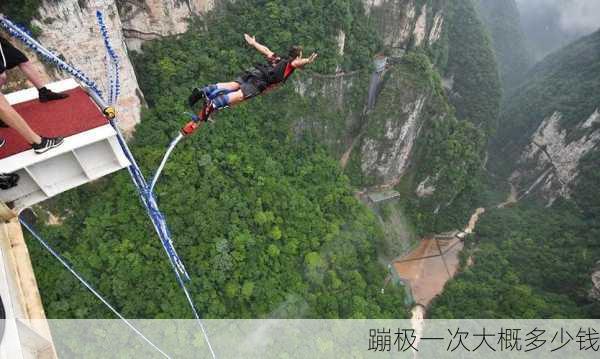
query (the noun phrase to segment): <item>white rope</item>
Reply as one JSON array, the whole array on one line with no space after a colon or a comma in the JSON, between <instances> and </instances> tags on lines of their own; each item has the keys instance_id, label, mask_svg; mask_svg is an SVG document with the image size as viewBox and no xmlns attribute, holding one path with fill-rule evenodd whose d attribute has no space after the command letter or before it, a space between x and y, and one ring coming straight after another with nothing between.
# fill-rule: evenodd
<instances>
[{"instance_id":1,"label":"white rope","mask_svg":"<svg viewBox=\"0 0 600 359\"><path fill-rule=\"evenodd\" d=\"M103 303L119 318L131 329L137 334L146 342L166 358L172 358L163 351L151 341L130 322L126 319L99 293L83 278L59 255L27 224L23 219L19 218L20 223L26 228L37 241L69 271L93 294Z\"/></svg>"},{"instance_id":2,"label":"white rope","mask_svg":"<svg viewBox=\"0 0 600 359\"><path fill-rule=\"evenodd\" d=\"M3 62L3 66L6 71L7 64L6 59L4 53L2 44L0 42L0 51L2 58Z\"/></svg>"},{"instance_id":3,"label":"white rope","mask_svg":"<svg viewBox=\"0 0 600 359\"><path fill-rule=\"evenodd\" d=\"M150 187L150 192L153 192L155 186L161 174L166 163L172 152L176 146L183 137L183 136L180 132L177 137L172 141L163 158L163 159L154 176Z\"/></svg>"}]
</instances>

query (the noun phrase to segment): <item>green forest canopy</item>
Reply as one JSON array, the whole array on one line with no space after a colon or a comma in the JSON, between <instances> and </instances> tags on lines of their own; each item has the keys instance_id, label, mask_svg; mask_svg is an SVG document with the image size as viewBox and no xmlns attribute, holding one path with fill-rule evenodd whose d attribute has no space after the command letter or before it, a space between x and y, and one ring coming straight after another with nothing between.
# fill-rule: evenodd
<instances>
[{"instance_id":1,"label":"green forest canopy","mask_svg":"<svg viewBox=\"0 0 600 359\"><path fill-rule=\"evenodd\" d=\"M402 292L391 289L383 295L379 292L387 272L377 261L376 246L383 236L372 214L354 198L347 178L324 150L308 138L295 138L288 129L289 122L310 107L310 101L288 88L217 115L217 123L204 128L177 148L157 188L160 204L171 226L176 246L192 277L191 288L200 313L210 318L308 317L313 318L350 318L405 317ZM270 1L260 8L253 1L239 1L208 22L208 32L204 32L202 22L194 22L187 34L146 44L143 53L133 57L142 88L151 107L145 111L132 146L138 162L148 173L155 168L166 144L185 121L183 102L192 87L230 77L250 62L251 53L243 45L242 32L251 32L275 50L285 49L292 41L304 43L308 50L322 48L318 71L329 71L340 61L350 68L365 66L374 50L359 0L343 1ZM120 173L81 189L62 195L50 209L62 217L63 225L43 228L43 234L104 294L129 317L184 318L190 315L158 242L142 210L126 173ZM101 318L109 314L50 258L34 246L32 253L48 315L53 318ZM348 38L354 51L341 59L332 45L338 26L348 27ZM281 21L276 29L260 20L266 14ZM309 22L287 18L291 10L300 11Z\"/></svg>"},{"instance_id":2,"label":"green forest canopy","mask_svg":"<svg viewBox=\"0 0 600 359\"><path fill-rule=\"evenodd\" d=\"M446 285L444 292L432 305L430 312L432 318L577 318L599 318L600 306L587 298L591 282L589 274L600 254L596 244L600 229L600 222L584 219L573 203L561 200L551 208L541 208L535 204L527 203L514 208L494 210L482 217L477 227L477 241L471 245L471 251L465 251L464 256L475 255L475 263Z\"/></svg>"}]
</instances>

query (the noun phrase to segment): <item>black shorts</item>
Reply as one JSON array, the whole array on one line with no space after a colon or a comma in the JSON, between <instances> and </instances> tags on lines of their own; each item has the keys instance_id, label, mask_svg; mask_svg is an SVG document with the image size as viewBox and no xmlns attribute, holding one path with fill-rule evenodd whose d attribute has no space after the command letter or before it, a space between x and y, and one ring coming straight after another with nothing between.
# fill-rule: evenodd
<instances>
[{"instance_id":1,"label":"black shorts","mask_svg":"<svg viewBox=\"0 0 600 359\"><path fill-rule=\"evenodd\" d=\"M248 99L260 95L268 86L267 82L261 78L261 74L255 71L249 71L235 79L235 82L239 84L245 99Z\"/></svg>"},{"instance_id":2,"label":"black shorts","mask_svg":"<svg viewBox=\"0 0 600 359\"><path fill-rule=\"evenodd\" d=\"M0 54L0 74L19 65L28 61L26 55L16 48L6 40L0 36L0 43L2 50L2 54Z\"/></svg>"}]
</instances>

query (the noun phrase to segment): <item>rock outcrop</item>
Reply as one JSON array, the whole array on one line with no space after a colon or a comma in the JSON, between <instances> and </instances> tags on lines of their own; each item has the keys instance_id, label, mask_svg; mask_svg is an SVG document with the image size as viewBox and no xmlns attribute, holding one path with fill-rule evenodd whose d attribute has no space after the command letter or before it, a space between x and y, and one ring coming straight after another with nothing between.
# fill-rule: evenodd
<instances>
[{"instance_id":1,"label":"rock outcrop","mask_svg":"<svg viewBox=\"0 0 600 359\"><path fill-rule=\"evenodd\" d=\"M143 96L138 86L137 79L124 42L122 27L116 4L112 1L88 1L66 0L58 2L47 0L42 2L39 12L39 20L34 20L34 25L42 30L39 41L46 46L86 73L91 78L98 83L101 89L107 89L106 62L106 53L102 39L97 26L95 13L98 9L104 13L106 24L109 30L114 48L120 59L121 87L121 94L117 107L119 111L120 126L127 133L132 132L135 126L140 120L141 107L143 102ZM61 79L69 76L58 72L52 72L51 76L55 79Z\"/></svg>"},{"instance_id":2,"label":"rock outcrop","mask_svg":"<svg viewBox=\"0 0 600 359\"><path fill-rule=\"evenodd\" d=\"M600 119L598 109L587 118L582 120L576 128L568 130L561 126L562 114L558 111L543 121L531 137L531 141L522 154L518 164L518 170L512 173L511 179L523 197L535 191L540 193L551 205L559 196L570 198L573 189L573 185L578 175L578 167L581 160L584 156L600 144L600 130L594 130L593 124ZM575 130L583 133L576 138L571 134Z\"/></svg>"},{"instance_id":3,"label":"rock outcrop","mask_svg":"<svg viewBox=\"0 0 600 359\"><path fill-rule=\"evenodd\" d=\"M413 87L412 82L405 83L399 78L389 79L386 65L397 61L408 48L433 46L442 36L444 20L444 2L434 1L418 2L414 0L363 0L366 12L375 25L393 61L380 61L381 53L375 61L375 71L372 75L365 72L339 73L330 76L314 75L295 86L296 90L304 95L311 97L316 94L330 98L329 102L334 110L344 114L345 120L327 121L327 117L316 119L301 119L294 124L294 130L298 134L308 130L322 140L336 157L342 158L344 166L351 157L357 156L362 175L374 179L373 185L390 186L396 184L405 173L414 148L415 141L425 118L422 113L428 98L427 91L407 89ZM347 35L341 31L336 38L339 54L343 54ZM385 87L386 100L376 109L378 95ZM370 77L371 87L367 93L356 86L366 86ZM363 102L357 102L356 93L364 93L366 97Z\"/></svg>"},{"instance_id":4,"label":"rock outcrop","mask_svg":"<svg viewBox=\"0 0 600 359\"><path fill-rule=\"evenodd\" d=\"M428 41L430 46L432 45L440 39L442 33L444 22L444 18L443 14L440 10L435 16L433 22L433 24L430 31Z\"/></svg>"},{"instance_id":5,"label":"rock outcrop","mask_svg":"<svg viewBox=\"0 0 600 359\"><path fill-rule=\"evenodd\" d=\"M215 4L215 0L152 0L136 1L116 0L123 27L123 31L126 43L130 50L140 50L141 44L145 41L171 35L179 34L187 31L189 19L193 16L200 15L205 13L213 8Z\"/></svg>"},{"instance_id":6,"label":"rock outcrop","mask_svg":"<svg viewBox=\"0 0 600 359\"><path fill-rule=\"evenodd\" d=\"M423 125L430 117L424 110L429 100L429 89L425 89L410 81L406 81L408 75L392 70L378 74L382 80L377 94L382 98L376 100L370 99L370 103L376 104L375 109L370 109L364 121L360 146L355 146L353 151L360 151L360 169L364 178L368 178L369 184L381 187L395 186L406 173L412 158L416 141ZM392 58L402 56L407 49L418 47L431 47L436 45L444 30L445 2L435 1L418 2L413 0L381 0L377 1L365 1L366 8ZM429 192L434 184L430 183L425 192Z\"/></svg>"},{"instance_id":7,"label":"rock outcrop","mask_svg":"<svg viewBox=\"0 0 600 359\"><path fill-rule=\"evenodd\" d=\"M428 197L434 194L436 190L436 187L432 183L436 183L439 177L439 174L432 179L432 177L428 176L418 185L416 191L415 189L415 193L419 198Z\"/></svg>"},{"instance_id":8,"label":"rock outcrop","mask_svg":"<svg viewBox=\"0 0 600 359\"><path fill-rule=\"evenodd\" d=\"M498 121L501 125L493 141L490 165L495 172L512 179L518 191L518 198L525 196L551 204L558 198L570 198L588 215L597 216L597 196L593 196L600 188L596 175L600 150L600 103L597 98L591 95L600 92L599 52L600 48L600 30L584 37L545 58L529 71L521 84L504 101L502 111Z\"/></svg>"},{"instance_id":9,"label":"rock outcrop","mask_svg":"<svg viewBox=\"0 0 600 359\"><path fill-rule=\"evenodd\" d=\"M373 20L383 39L384 43L391 51L392 55L397 56L411 45L411 41L414 46L431 45L440 39L442 32L444 20L443 9L438 8L437 2L432 1L428 1L419 7L415 0L364 0L364 4L367 12Z\"/></svg>"},{"instance_id":10,"label":"rock outcrop","mask_svg":"<svg viewBox=\"0 0 600 359\"><path fill-rule=\"evenodd\" d=\"M393 186L397 184L409 165L409 159L417 137L422 126L423 120L422 112L426 99L425 95L421 95L413 102L405 104L399 112L391 112L385 120L385 124L383 128L383 136L367 136L364 140L361 150L362 155L361 168L363 173L376 178L382 183L389 186Z\"/></svg>"},{"instance_id":11,"label":"rock outcrop","mask_svg":"<svg viewBox=\"0 0 600 359\"><path fill-rule=\"evenodd\" d=\"M591 276L592 286L589 293L589 297L591 300L600 301L600 262L598 262Z\"/></svg>"}]
</instances>

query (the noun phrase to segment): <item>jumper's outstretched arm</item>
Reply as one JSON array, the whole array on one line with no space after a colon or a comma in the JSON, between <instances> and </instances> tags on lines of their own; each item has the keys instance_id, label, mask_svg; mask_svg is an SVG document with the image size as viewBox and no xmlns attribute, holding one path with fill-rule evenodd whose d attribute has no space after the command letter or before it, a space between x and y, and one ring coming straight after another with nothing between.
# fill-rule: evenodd
<instances>
[{"instance_id":1,"label":"jumper's outstretched arm","mask_svg":"<svg viewBox=\"0 0 600 359\"><path fill-rule=\"evenodd\" d=\"M274 54L269 48L257 42L254 36L251 36L247 34L244 34L245 39L248 44L252 46L258 51L268 58L271 58Z\"/></svg>"},{"instance_id":2,"label":"jumper's outstretched arm","mask_svg":"<svg viewBox=\"0 0 600 359\"><path fill-rule=\"evenodd\" d=\"M301 68L307 64L311 64L317 59L318 55L317 53L313 53L307 58L299 58L292 61L292 66L295 68Z\"/></svg>"}]
</instances>

